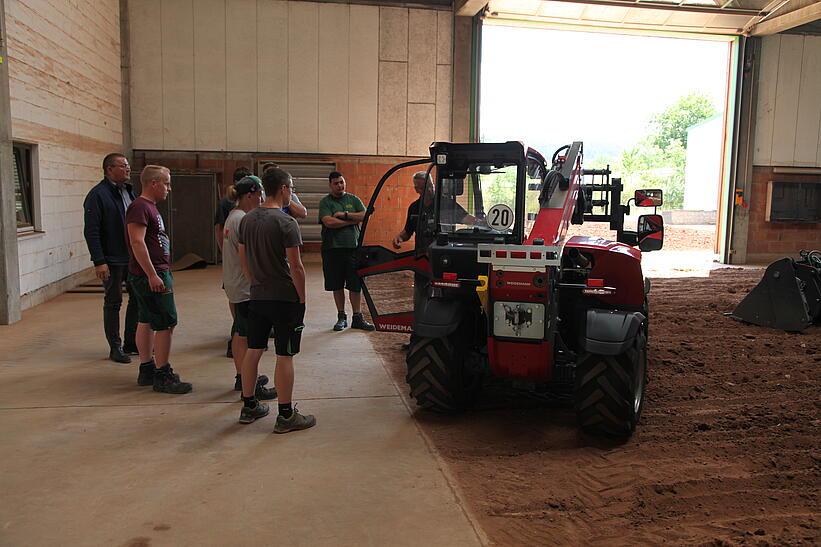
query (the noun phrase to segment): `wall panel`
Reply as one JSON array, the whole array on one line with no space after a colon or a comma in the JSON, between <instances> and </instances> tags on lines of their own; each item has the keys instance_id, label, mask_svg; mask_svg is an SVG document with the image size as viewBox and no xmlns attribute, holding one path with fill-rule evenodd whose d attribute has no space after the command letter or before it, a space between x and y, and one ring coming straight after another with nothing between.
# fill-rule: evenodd
<instances>
[{"instance_id":1,"label":"wall panel","mask_svg":"<svg viewBox=\"0 0 821 547\"><path fill-rule=\"evenodd\" d=\"M178 149L193 149L195 144L194 73L194 52L193 5L192 0L162 0L161 33L162 39L163 141L165 148Z\"/></svg>"},{"instance_id":2,"label":"wall panel","mask_svg":"<svg viewBox=\"0 0 821 547\"><path fill-rule=\"evenodd\" d=\"M778 60L780 52L781 35L763 37L759 73L757 107L755 135L755 145L754 162L760 164L770 164L772 156L772 135L776 95L778 80Z\"/></svg>"},{"instance_id":3,"label":"wall panel","mask_svg":"<svg viewBox=\"0 0 821 547\"><path fill-rule=\"evenodd\" d=\"M271 152L279 152L288 150L288 3L280 0L257 0L258 86L258 151Z\"/></svg>"},{"instance_id":4,"label":"wall panel","mask_svg":"<svg viewBox=\"0 0 821 547\"><path fill-rule=\"evenodd\" d=\"M819 133L821 129L821 79L821 36L805 36L804 40L803 57L801 67L801 72L795 144L795 164L800 165L817 165L821 159L818 155L819 141Z\"/></svg>"},{"instance_id":5,"label":"wall panel","mask_svg":"<svg viewBox=\"0 0 821 547\"><path fill-rule=\"evenodd\" d=\"M435 131L435 105L431 104L409 103L408 108L407 135L407 155L412 156L427 156L429 153L429 146L434 141Z\"/></svg>"},{"instance_id":6,"label":"wall panel","mask_svg":"<svg viewBox=\"0 0 821 547\"><path fill-rule=\"evenodd\" d=\"M774 114L772 154L772 160L774 164L790 164L794 163L795 145L795 133L797 120L800 82L804 37L795 35L782 35L778 69L778 81Z\"/></svg>"},{"instance_id":7,"label":"wall panel","mask_svg":"<svg viewBox=\"0 0 821 547\"><path fill-rule=\"evenodd\" d=\"M412 103L434 103L436 94L437 37L437 13L431 10L411 9L409 13L408 34L408 101Z\"/></svg>"},{"instance_id":8,"label":"wall panel","mask_svg":"<svg viewBox=\"0 0 821 547\"><path fill-rule=\"evenodd\" d=\"M194 26L194 69L195 149L221 151L226 149L226 33L224 12L225 0L198 0L198 5L193 14Z\"/></svg>"},{"instance_id":9,"label":"wall panel","mask_svg":"<svg viewBox=\"0 0 821 547\"><path fill-rule=\"evenodd\" d=\"M379 65L378 133L378 155L406 155L407 100L407 63L381 61Z\"/></svg>"},{"instance_id":10,"label":"wall panel","mask_svg":"<svg viewBox=\"0 0 821 547\"><path fill-rule=\"evenodd\" d=\"M227 109L227 146L230 151L253 151L257 149L257 94L258 90L257 51L257 0L227 0L225 13L226 29L226 65Z\"/></svg>"},{"instance_id":11,"label":"wall panel","mask_svg":"<svg viewBox=\"0 0 821 547\"><path fill-rule=\"evenodd\" d=\"M437 69L436 86L437 84L436 95L435 126L435 139L438 141L447 141L451 140L451 119L452 97L452 71L450 65L438 65Z\"/></svg>"},{"instance_id":12,"label":"wall panel","mask_svg":"<svg viewBox=\"0 0 821 547\"><path fill-rule=\"evenodd\" d=\"M349 88L348 129L348 152L354 154L377 154L377 111L379 80L379 7L350 5L350 39L348 84Z\"/></svg>"},{"instance_id":13,"label":"wall panel","mask_svg":"<svg viewBox=\"0 0 821 547\"><path fill-rule=\"evenodd\" d=\"M319 5L319 60L318 83L318 151L328 153L344 153L348 152L349 78L349 43L350 39L349 26L349 7L345 4L324 3Z\"/></svg>"},{"instance_id":14,"label":"wall panel","mask_svg":"<svg viewBox=\"0 0 821 547\"><path fill-rule=\"evenodd\" d=\"M408 9L404 8L384 7L380 7L379 44L379 59L382 61L397 61L406 62L408 59Z\"/></svg>"},{"instance_id":15,"label":"wall panel","mask_svg":"<svg viewBox=\"0 0 821 547\"><path fill-rule=\"evenodd\" d=\"M141 38L131 40L130 93L132 136L134 146L142 148L163 149L162 128L162 45L160 33L156 32L154 17L161 12L161 0L144 0L140 3L129 2L129 16L131 36Z\"/></svg>"},{"instance_id":16,"label":"wall panel","mask_svg":"<svg viewBox=\"0 0 821 547\"><path fill-rule=\"evenodd\" d=\"M317 3L299 2L289 2L289 53L288 76L289 91L288 130L288 150L294 152L317 151L318 143L318 8Z\"/></svg>"}]
</instances>

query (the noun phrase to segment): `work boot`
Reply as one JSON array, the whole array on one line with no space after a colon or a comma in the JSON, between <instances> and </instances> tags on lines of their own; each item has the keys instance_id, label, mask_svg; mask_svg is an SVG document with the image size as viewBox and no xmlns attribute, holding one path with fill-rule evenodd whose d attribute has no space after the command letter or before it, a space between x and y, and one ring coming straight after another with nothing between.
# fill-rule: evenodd
<instances>
[{"instance_id":1,"label":"work boot","mask_svg":"<svg viewBox=\"0 0 821 547\"><path fill-rule=\"evenodd\" d=\"M153 382L153 390L159 392L174 394L184 394L192 391L192 384L180 380L179 376L174 373L169 363L155 370Z\"/></svg>"},{"instance_id":2,"label":"work boot","mask_svg":"<svg viewBox=\"0 0 821 547\"><path fill-rule=\"evenodd\" d=\"M229 338L226 351L226 358L233 358L232 344L232 340L233 339Z\"/></svg>"},{"instance_id":3,"label":"work boot","mask_svg":"<svg viewBox=\"0 0 821 547\"><path fill-rule=\"evenodd\" d=\"M312 415L303 415L298 412L295 406L294 407L291 416L287 419L280 415L277 416L274 432L279 434L284 433L311 428L316 424L316 418Z\"/></svg>"},{"instance_id":4,"label":"work boot","mask_svg":"<svg viewBox=\"0 0 821 547\"><path fill-rule=\"evenodd\" d=\"M138 349L135 343L124 343L122 349L123 353L131 355L138 355L139 353Z\"/></svg>"},{"instance_id":5,"label":"work boot","mask_svg":"<svg viewBox=\"0 0 821 547\"><path fill-rule=\"evenodd\" d=\"M153 385L154 381L155 370L156 368L153 360L147 363L141 363L139 366L139 372L137 382L138 386L149 386Z\"/></svg>"},{"instance_id":6,"label":"work boot","mask_svg":"<svg viewBox=\"0 0 821 547\"><path fill-rule=\"evenodd\" d=\"M341 331L348 327L347 320L347 316L345 312L338 312L338 318L337 322L333 325L333 331Z\"/></svg>"},{"instance_id":7,"label":"work boot","mask_svg":"<svg viewBox=\"0 0 821 547\"><path fill-rule=\"evenodd\" d=\"M257 381L257 386L266 386L269 382L269 378L265 375L259 375ZM234 391L241 391L242 389L241 375L237 374L235 376L235 380Z\"/></svg>"},{"instance_id":8,"label":"work boot","mask_svg":"<svg viewBox=\"0 0 821 547\"><path fill-rule=\"evenodd\" d=\"M368 331L374 331L376 326L366 321L361 313L354 313L352 321L351 328L363 330Z\"/></svg>"},{"instance_id":9,"label":"work boot","mask_svg":"<svg viewBox=\"0 0 821 547\"><path fill-rule=\"evenodd\" d=\"M253 400L254 406L248 406L248 403L244 404L240 414L239 423L245 424L249 424L268 415L270 410L269 405Z\"/></svg>"},{"instance_id":10,"label":"work boot","mask_svg":"<svg viewBox=\"0 0 821 547\"><path fill-rule=\"evenodd\" d=\"M114 362L126 364L131 363L131 359L128 355L124 353L122 348L119 346L112 346L110 350L109 359Z\"/></svg>"}]
</instances>

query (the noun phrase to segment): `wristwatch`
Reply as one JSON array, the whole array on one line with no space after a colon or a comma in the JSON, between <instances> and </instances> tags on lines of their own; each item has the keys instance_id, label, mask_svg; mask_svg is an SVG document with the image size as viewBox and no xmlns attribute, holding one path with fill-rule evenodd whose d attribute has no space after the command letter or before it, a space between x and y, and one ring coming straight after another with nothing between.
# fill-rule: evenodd
<instances>
[{"instance_id":1,"label":"wristwatch","mask_svg":"<svg viewBox=\"0 0 821 547\"><path fill-rule=\"evenodd\" d=\"M348 220L349 216L347 211L343 212L345 213L344 219L347 220Z\"/></svg>"}]
</instances>

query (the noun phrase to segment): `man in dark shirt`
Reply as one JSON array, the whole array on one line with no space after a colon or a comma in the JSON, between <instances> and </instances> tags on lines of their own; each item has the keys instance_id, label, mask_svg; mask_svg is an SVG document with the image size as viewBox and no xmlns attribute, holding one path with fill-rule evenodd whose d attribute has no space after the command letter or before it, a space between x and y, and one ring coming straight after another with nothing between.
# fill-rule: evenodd
<instances>
[{"instance_id":1,"label":"man in dark shirt","mask_svg":"<svg viewBox=\"0 0 821 547\"><path fill-rule=\"evenodd\" d=\"M140 179L143 192L129 207L126 213L126 222L132 258L129 263L129 279L138 303L137 345L141 361L137 385L153 385L153 391L176 394L183 394L192 391L191 383L182 382L169 363L172 335L177 319L173 290L173 280L170 270L170 241L156 203L166 199L171 187L170 171L163 166L149 165L143 169Z\"/></svg>"},{"instance_id":2,"label":"man in dark shirt","mask_svg":"<svg viewBox=\"0 0 821 547\"><path fill-rule=\"evenodd\" d=\"M96 275L103 283L105 291L103 310L103 319L105 335L110 347L109 359L121 363L131 363L128 353L136 353L135 340L137 309L130 287L126 284L129 296L125 322L124 348L120 336L120 311L122 303L122 284L126 281L129 253L125 233L125 211L135 198L129 181L130 167L126 157L118 153L107 154L103 161L104 179L90 190L84 201L84 235L95 270Z\"/></svg>"},{"instance_id":3,"label":"man in dark shirt","mask_svg":"<svg viewBox=\"0 0 821 547\"><path fill-rule=\"evenodd\" d=\"M409 240L414 234L419 223L419 215L422 214L422 224L431 219L434 211L435 188L429 174L423 170L414 174L413 179L414 189L420 197L408 207L405 225L402 230L393 238L393 245L394 249L400 249L402 243ZM457 203L454 203L452 209L448 211L450 219L455 223L466 224L474 224L477 220ZM428 238L424 238L417 234L416 247L424 249L433 241Z\"/></svg>"},{"instance_id":4,"label":"man in dark shirt","mask_svg":"<svg viewBox=\"0 0 821 547\"><path fill-rule=\"evenodd\" d=\"M246 276L251 281L248 320L247 348L241 371L243 407L239 419L240 423L250 423L269 414L269 405L258 401L255 395L260 357L267 346L269 334L273 327L276 353L275 383L279 410L274 432L283 433L310 428L317 424L313 415L301 415L292 404L294 377L294 356L299 352L305 312L305 272L300 255L301 235L295 219L281 210L290 204L293 182L291 175L279 168L273 168L264 173L262 181L266 196L264 203L244 216L240 222L238 239L240 261Z\"/></svg>"}]
</instances>

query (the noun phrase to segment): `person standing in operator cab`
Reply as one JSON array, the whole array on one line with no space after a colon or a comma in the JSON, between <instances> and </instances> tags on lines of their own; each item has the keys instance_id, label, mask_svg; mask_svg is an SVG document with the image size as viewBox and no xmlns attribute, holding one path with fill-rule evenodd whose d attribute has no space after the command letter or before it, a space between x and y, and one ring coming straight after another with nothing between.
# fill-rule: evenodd
<instances>
[{"instance_id":1,"label":"person standing in operator cab","mask_svg":"<svg viewBox=\"0 0 821 547\"><path fill-rule=\"evenodd\" d=\"M361 312L361 284L356 272L355 254L360 232L359 225L365 217L365 208L361 200L356 196L346 192L346 180L341 173L334 171L329 174L330 193L321 199L319 206L319 221L322 226L321 236L322 242L322 258L325 290L333 293L338 314L337 321L333 327L333 331L341 331L348 326L345 308L345 289L348 289L353 315L351 328L372 331L375 327L365 320Z\"/></svg>"}]
</instances>

